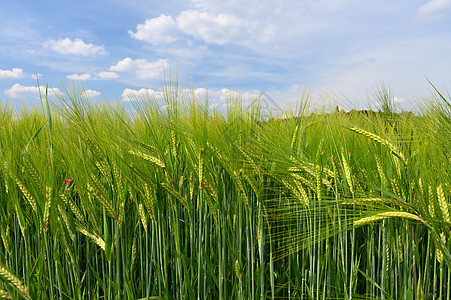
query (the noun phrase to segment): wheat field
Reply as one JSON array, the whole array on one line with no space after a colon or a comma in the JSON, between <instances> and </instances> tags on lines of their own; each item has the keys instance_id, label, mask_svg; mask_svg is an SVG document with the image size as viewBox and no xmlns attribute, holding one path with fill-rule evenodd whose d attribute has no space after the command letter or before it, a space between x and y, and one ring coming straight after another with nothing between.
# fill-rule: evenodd
<instances>
[{"instance_id":1,"label":"wheat field","mask_svg":"<svg viewBox=\"0 0 451 300\"><path fill-rule=\"evenodd\" d=\"M199 98L193 93L180 94L178 85L167 84L163 87L164 104L147 96L135 99L132 113L119 104L92 104L81 89L67 88L65 93L51 102L43 95L42 107L19 109L0 103L0 298L7 299L375 299L451 299L451 215L451 107L449 99L432 86L431 93L415 113L395 112L387 92L382 89L377 98L380 110L376 113L311 111L307 94L296 107L269 119L257 100L250 106L238 96L228 99L227 112L210 109L207 96Z\"/></svg>"}]
</instances>

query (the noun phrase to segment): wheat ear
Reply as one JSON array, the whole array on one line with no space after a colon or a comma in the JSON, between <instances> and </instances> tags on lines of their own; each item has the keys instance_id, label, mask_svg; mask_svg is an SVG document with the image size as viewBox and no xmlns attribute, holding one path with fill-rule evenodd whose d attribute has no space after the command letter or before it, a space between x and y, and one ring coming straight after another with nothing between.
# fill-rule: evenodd
<instances>
[{"instance_id":1,"label":"wheat ear","mask_svg":"<svg viewBox=\"0 0 451 300\"><path fill-rule=\"evenodd\" d=\"M405 156L401 153L399 149L390 142L384 139L377 135L362 129L355 127L349 127L348 129L355 132L367 137L375 141L380 144L389 148L394 155L400 157L405 164L405 160L406 162Z\"/></svg>"},{"instance_id":2,"label":"wheat ear","mask_svg":"<svg viewBox=\"0 0 451 300\"><path fill-rule=\"evenodd\" d=\"M398 211L386 211L388 212L383 212L376 214L372 216L364 217L354 221L354 226L360 226L375 222L380 220L397 217L395 218L409 219L422 222L421 221L423 220L418 216L410 213Z\"/></svg>"}]
</instances>

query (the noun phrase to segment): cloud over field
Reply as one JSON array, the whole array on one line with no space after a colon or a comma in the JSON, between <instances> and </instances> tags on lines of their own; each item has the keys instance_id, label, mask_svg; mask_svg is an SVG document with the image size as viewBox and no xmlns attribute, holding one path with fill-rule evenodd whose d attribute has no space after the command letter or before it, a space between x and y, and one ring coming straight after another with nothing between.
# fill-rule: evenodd
<instances>
[{"instance_id":1,"label":"cloud over field","mask_svg":"<svg viewBox=\"0 0 451 300\"><path fill-rule=\"evenodd\" d=\"M175 34L177 34L177 24L172 17L164 14L161 14L159 17L146 20L144 24L138 24L135 32L130 30L129 33L133 38L151 43L152 44L165 44L170 43L176 41Z\"/></svg>"},{"instance_id":2,"label":"cloud over field","mask_svg":"<svg viewBox=\"0 0 451 300\"><path fill-rule=\"evenodd\" d=\"M163 70L169 68L169 59L159 59L155 61L151 62L146 59L137 59L135 60L129 57L126 57L118 62L114 65L109 68L110 71L121 73L128 73L134 75L139 79L153 79L160 78Z\"/></svg>"},{"instance_id":3,"label":"cloud over field","mask_svg":"<svg viewBox=\"0 0 451 300\"><path fill-rule=\"evenodd\" d=\"M101 93L98 91L90 89L84 91L85 95L89 98L94 98L100 96Z\"/></svg>"},{"instance_id":4,"label":"cloud over field","mask_svg":"<svg viewBox=\"0 0 451 300\"><path fill-rule=\"evenodd\" d=\"M24 86L18 83L15 83L11 88L4 91L6 95L10 98L23 98L28 97L39 98L39 97L40 92L42 96L45 97L46 89L43 85L38 88L37 86ZM61 91L57 88L48 88L48 94L51 96L61 95Z\"/></svg>"},{"instance_id":5,"label":"cloud over field","mask_svg":"<svg viewBox=\"0 0 451 300\"><path fill-rule=\"evenodd\" d=\"M87 73L83 74L77 74L67 75L66 78L72 80L78 81L82 81L91 79L91 75Z\"/></svg>"},{"instance_id":6,"label":"cloud over field","mask_svg":"<svg viewBox=\"0 0 451 300\"><path fill-rule=\"evenodd\" d=\"M137 90L127 88L123 90L122 97L122 101L128 102L129 101L138 101L147 99L154 100L162 100L164 95L161 91L157 91L153 89L148 89L144 88Z\"/></svg>"},{"instance_id":7,"label":"cloud over field","mask_svg":"<svg viewBox=\"0 0 451 300\"><path fill-rule=\"evenodd\" d=\"M87 56L104 55L109 54L105 51L104 46L97 46L91 43L87 44L81 39L77 38L73 40L69 38L59 38L58 40L50 39L43 43L43 48L49 48L55 52L61 54L67 54L83 56Z\"/></svg>"},{"instance_id":8,"label":"cloud over field","mask_svg":"<svg viewBox=\"0 0 451 300\"><path fill-rule=\"evenodd\" d=\"M118 74L114 72L102 71L97 74L97 78L103 80L117 79L119 76Z\"/></svg>"},{"instance_id":9,"label":"cloud over field","mask_svg":"<svg viewBox=\"0 0 451 300\"><path fill-rule=\"evenodd\" d=\"M21 68L14 68L11 70L4 70L0 69L0 79L13 79L22 78L27 76L23 71Z\"/></svg>"}]
</instances>

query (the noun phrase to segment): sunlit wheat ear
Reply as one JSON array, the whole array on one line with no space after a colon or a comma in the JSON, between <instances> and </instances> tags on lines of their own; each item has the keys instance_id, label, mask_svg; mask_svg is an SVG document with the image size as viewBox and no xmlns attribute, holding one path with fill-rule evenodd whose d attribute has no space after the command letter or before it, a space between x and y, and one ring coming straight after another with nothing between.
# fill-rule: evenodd
<instances>
[{"instance_id":1,"label":"sunlit wheat ear","mask_svg":"<svg viewBox=\"0 0 451 300\"><path fill-rule=\"evenodd\" d=\"M144 209L144 205L141 203L139 203L138 206L138 214L139 214L142 225L145 231L147 232L147 219L146 214Z\"/></svg>"},{"instance_id":2,"label":"sunlit wheat ear","mask_svg":"<svg viewBox=\"0 0 451 300\"><path fill-rule=\"evenodd\" d=\"M441 249L438 245L438 243L435 239L434 241L435 245L435 250L436 258L439 263L442 263L444 257L443 253ZM444 232L442 231L440 234L440 238L442 243L445 245L446 245L446 236Z\"/></svg>"},{"instance_id":3,"label":"sunlit wheat ear","mask_svg":"<svg viewBox=\"0 0 451 300\"><path fill-rule=\"evenodd\" d=\"M143 153L139 151L137 151L129 150L129 153L136 156L144 159L152 163L153 164L162 168L165 168L165 164L160 160L157 158Z\"/></svg>"},{"instance_id":4,"label":"sunlit wheat ear","mask_svg":"<svg viewBox=\"0 0 451 300\"><path fill-rule=\"evenodd\" d=\"M232 176L234 182L238 190L242 196L242 198L247 208L248 206L249 208L249 201L243 185L241 179L239 175L236 171L233 171Z\"/></svg>"},{"instance_id":5,"label":"sunlit wheat ear","mask_svg":"<svg viewBox=\"0 0 451 300\"><path fill-rule=\"evenodd\" d=\"M0 264L0 277L1 277L5 280L12 285L17 288L22 295L23 296L27 299L31 299L29 295L29 289L22 282L22 281L11 272L4 267L4 266Z\"/></svg>"},{"instance_id":6,"label":"sunlit wheat ear","mask_svg":"<svg viewBox=\"0 0 451 300\"><path fill-rule=\"evenodd\" d=\"M399 197L403 199L405 199L405 196L402 189L401 190L399 183L398 185L398 181L394 178L393 177L390 181L391 185L391 188L394 194Z\"/></svg>"},{"instance_id":7,"label":"sunlit wheat ear","mask_svg":"<svg viewBox=\"0 0 451 300\"><path fill-rule=\"evenodd\" d=\"M249 176L247 172L242 169L240 169L240 172L244 178L249 184L254 192L258 200L259 196L259 190L257 186L258 185L256 181L253 177Z\"/></svg>"},{"instance_id":8,"label":"sunlit wheat ear","mask_svg":"<svg viewBox=\"0 0 451 300\"><path fill-rule=\"evenodd\" d=\"M428 210L431 217L433 220L435 217L435 200L434 202L435 197L432 186L428 186L428 198L427 196L428 202L427 200L428 206Z\"/></svg>"},{"instance_id":9,"label":"sunlit wheat ear","mask_svg":"<svg viewBox=\"0 0 451 300\"><path fill-rule=\"evenodd\" d=\"M422 219L418 216L410 213L399 211L387 211L370 216L361 218L353 222L355 227L369 224L378 221L391 218L395 218L408 219L417 221L422 222Z\"/></svg>"},{"instance_id":10,"label":"sunlit wheat ear","mask_svg":"<svg viewBox=\"0 0 451 300\"><path fill-rule=\"evenodd\" d=\"M202 148L199 152L198 161L199 161L198 165L198 169L199 185L200 189L203 189L204 167L204 151Z\"/></svg>"},{"instance_id":11,"label":"sunlit wheat ear","mask_svg":"<svg viewBox=\"0 0 451 300\"><path fill-rule=\"evenodd\" d=\"M143 182L144 192L145 194L143 198L143 202L147 210L150 215L151 219L155 218L154 217L154 212L153 195L152 191L148 184L145 182Z\"/></svg>"},{"instance_id":12,"label":"sunlit wheat ear","mask_svg":"<svg viewBox=\"0 0 451 300\"><path fill-rule=\"evenodd\" d=\"M32 195L28 190L24 184L17 178L15 178L16 183L19 188L23 194L25 198L31 206L34 211L37 212L37 206L35 198Z\"/></svg>"},{"instance_id":13,"label":"sunlit wheat ear","mask_svg":"<svg viewBox=\"0 0 451 300\"><path fill-rule=\"evenodd\" d=\"M97 161L95 164L97 168L100 172L102 176L100 179L104 184L110 184L112 181L110 169L110 167L106 161L102 161L102 162Z\"/></svg>"},{"instance_id":14,"label":"sunlit wheat ear","mask_svg":"<svg viewBox=\"0 0 451 300\"><path fill-rule=\"evenodd\" d=\"M34 182L39 189L40 192L42 192L42 187L38 172L26 156L23 160L23 164L25 168L31 176Z\"/></svg>"},{"instance_id":15,"label":"sunlit wheat ear","mask_svg":"<svg viewBox=\"0 0 451 300\"><path fill-rule=\"evenodd\" d=\"M449 224L451 224L451 220L449 210L449 205L447 201L446 200L444 192L441 184L439 184L436 189L437 189L437 197L439 205L441 211L445 222L446 222Z\"/></svg>"},{"instance_id":16,"label":"sunlit wheat ear","mask_svg":"<svg viewBox=\"0 0 451 300\"><path fill-rule=\"evenodd\" d=\"M293 149L293 151L296 144L298 134L299 126L300 125L297 125L294 131L292 138L291 145L291 149Z\"/></svg>"},{"instance_id":17,"label":"sunlit wheat ear","mask_svg":"<svg viewBox=\"0 0 451 300\"><path fill-rule=\"evenodd\" d=\"M175 130L171 129L171 147L172 155L173 155L175 160L177 161L178 160L177 145L176 134Z\"/></svg>"},{"instance_id":18,"label":"sunlit wheat ear","mask_svg":"<svg viewBox=\"0 0 451 300\"><path fill-rule=\"evenodd\" d=\"M343 168L345 175L346 180L351 193L354 193L353 183L351 175L351 171L350 169L346 158L344 152L342 152L342 160Z\"/></svg>"},{"instance_id":19,"label":"sunlit wheat ear","mask_svg":"<svg viewBox=\"0 0 451 300\"><path fill-rule=\"evenodd\" d=\"M103 205L110 216L116 220L118 219L117 214L114 207L113 206L110 199L107 199L108 192L104 189L103 185L102 185L97 177L93 174L91 174L92 184L88 184L87 188L90 193Z\"/></svg>"},{"instance_id":20,"label":"sunlit wheat ear","mask_svg":"<svg viewBox=\"0 0 451 300\"><path fill-rule=\"evenodd\" d=\"M299 198L304 205L309 206L310 202L307 194L304 188L300 182L295 180L295 182L296 186L299 191L300 195L300 198Z\"/></svg>"},{"instance_id":21,"label":"sunlit wheat ear","mask_svg":"<svg viewBox=\"0 0 451 300\"><path fill-rule=\"evenodd\" d=\"M240 282L242 279L242 272L241 274L240 264L238 259L236 259L234 265L235 273L237 277L239 280Z\"/></svg>"},{"instance_id":22,"label":"sunlit wheat ear","mask_svg":"<svg viewBox=\"0 0 451 300\"><path fill-rule=\"evenodd\" d=\"M67 195L64 192L60 194L60 196L63 201L70 209L78 220L82 222L84 221L84 217L82 213L78 207L73 201L72 199L68 199Z\"/></svg>"},{"instance_id":23,"label":"sunlit wheat ear","mask_svg":"<svg viewBox=\"0 0 451 300\"><path fill-rule=\"evenodd\" d=\"M53 198L52 189L50 186L46 186L46 195L45 199L46 199L44 210L44 230L48 230L49 223L49 219L52 202L52 196Z\"/></svg>"},{"instance_id":24,"label":"sunlit wheat ear","mask_svg":"<svg viewBox=\"0 0 451 300\"><path fill-rule=\"evenodd\" d=\"M309 189L314 191L316 188L316 184L300 175L295 173L292 173L291 175L294 179L299 181L303 184L307 186Z\"/></svg>"},{"instance_id":25,"label":"sunlit wheat ear","mask_svg":"<svg viewBox=\"0 0 451 300\"><path fill-rule=\"evenodd\" d=\"M119 169L115 163L113 166L113 174L116 188L116 192L119 203L118 208L118 222L119 226L122 226L123 221L125 212L125 192L121 174Z\"/></svg>"},{"instance_id":26,"label":"sunlit wheat ear","mask_svg":"<svg viewBox=\"0 0 451 300\"><path fill-rule=\"evenodd\" d=\"M10 295L7 291L0 289L0 299L12 299Z\"/></svg>"},{"instance_id":27,"label":"sunlit wheat ear","mask_svg":"<svg viewBox=\"0 0 451 300\"><path fill-rule=\"evenodd\" d=\"M176 199L187 209L189 209L189 206L187 200L177 191L176 191L172 185L165 182L160 182L161 185L168 193L170 195Z\"/></svg>"},{"instance_id":28,"label":"sunlit wheat ear","mask_svg":"<svg viewBox=\"0 0 451 300\"><path fill-rule=\"evenodd\" d=\"M355 127L349 127L350 130L360 134L369 138L384 146L385 146L390 149L392 153L402 159L403 163L407 162L406 161L405 156L401 153L399 149L390 142L384 139L377 135L362 129Z\"/></svg>"},{"instance_id":29,"label":"sunlit wheat ear","mask_svg":"<svg viewBox=\"0 0 451 300\"><path fill-rule=\"evenodd\" d=\"M68 217L66 212L62 206L58 204L57 206L59 214L59 215L63 221L66 228L72 241L76 240L75 239L75 234L74 229L76 228L72 228Z\"/></svg>"},{"instance_id":30,"label":"sunlit wheat ear","mask_svg":"<svg viewBox=\"0 0 451 300\"><path fill-rule=\"evenodd\" d=\"M95 234L92 233L85 228L80 226L77 226L77 231L82 234L89 238L94 242L103 250L105 250L105 241L100 237Z\"/></svg>"},{"instance_id":31,"label":"sunlit wheat ear","mask_svg":"<svg viewBox=\"0 0 451 300\"><path fill-rule=\"evenodd\" d=\"M247 152L242 149L242 147L239 147L240 152L242 153L246 160L250 165L252 169L253 174L260 178L262 174L260 169L255 163L254 159L251 158Z\"/></svg>"},{"instance_id":32,"label":"sunlit wheat ear","mask_svg":"<svg viewBox=\"0 0 451 300\"><path fill-rule=\"evenodd\" d=\"M4 246L8 253L11 251L10 247L9 238L8 240L9 225L5 227L2 226L1 231L1 238Z\"/></svg>"},{"instance_id":33,"label":"sunlit wheat ear","mask_svg":"<svg viewBox=\"0 0 451 300\"><path fill-rule=\"evenodd\" d=\"M399 179L401 179L401 165L399 161L400 160L394 159L396 160L393 160L395 165L396 173L397 174Z\"/></svg>"}]
</instances>

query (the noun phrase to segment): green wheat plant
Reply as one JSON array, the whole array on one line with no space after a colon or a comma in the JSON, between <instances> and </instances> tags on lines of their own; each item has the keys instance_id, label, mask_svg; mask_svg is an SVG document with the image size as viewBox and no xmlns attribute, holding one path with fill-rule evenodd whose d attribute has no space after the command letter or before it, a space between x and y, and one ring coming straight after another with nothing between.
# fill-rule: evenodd
<instances>
[{"instance_id":1,"label":"green wheat plant","mask_svg":"<svg viewBox=\"0 0 451 300\"><path fill-rule=\"evenodd\" d=\"M433 86L433 93L419 113L396 112L392 106L390 90L382 86L375 96L382 110L375 113L312 111L309 94L305 93L296 109L287 109L275 116L266 114L261 99L244 99L237 93L228 97L226 113L210 106L208 91L203 96L183 89L175 78L164 79L160 97L129 95L133 108L114 102L94 104L80 87L68 85L60 96L50 101L45 93L41 95L42 107L17 109L2 103L0 109L0 299L410 299L449 299L451 295L451 213L451 127L450 100Z\"/></svg>"}]
</instances>

